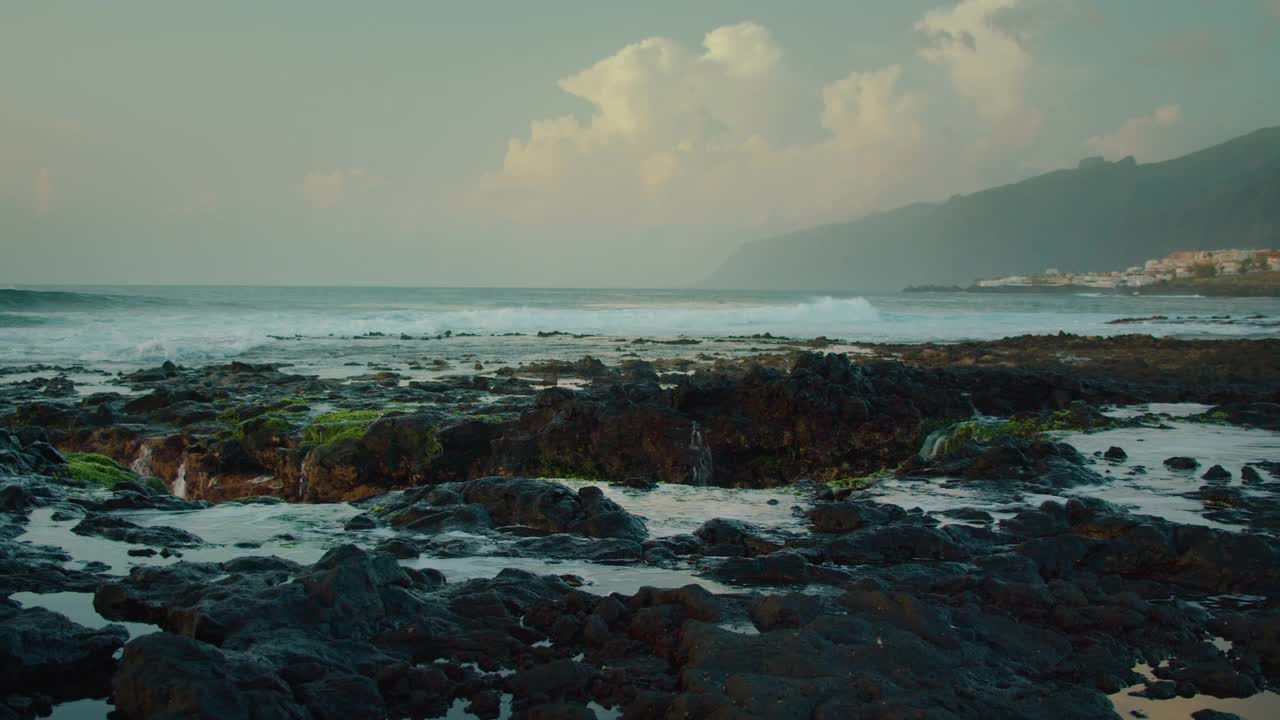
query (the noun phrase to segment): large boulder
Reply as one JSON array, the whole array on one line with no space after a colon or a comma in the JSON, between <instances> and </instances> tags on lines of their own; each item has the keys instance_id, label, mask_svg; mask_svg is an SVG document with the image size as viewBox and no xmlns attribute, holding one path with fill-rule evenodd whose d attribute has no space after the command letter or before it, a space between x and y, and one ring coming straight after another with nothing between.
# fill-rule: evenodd
<instances>
[{"instance_id":1,"label":"large boulder","mask_svg":"<svg viewBox=\"0 0 1280 720\"><path fill-rule=\"evenodd\" d=\"M1104 477L1084 466L1085 459L1072 446L1038 438L1007 434L984 440L973 440L962 443L928 462L915 459L903 470L905 475L916 478L943 477L1014 484L1022 488L1047 491L1105 482Z\"/></svg>"},{"instance_id":2,"label":"large boulder","mask_svg":"<svg viewBox=\"0 0 1280 720\"><path fill-rule=\"evenodd\" d=\"M435 424L436 418L430 415L405 415L374 420L359 438L344 438L319 444L309 450L301 464L303 499L309 502L327 502L359 500L395 488L419 484L427 479L431 464L443 450Z\"/></svg>"},{"instance_id":3,"label":"large boulder","mask_svg":"<svg viewBox=\"0 0 1280 720\"><path fill-rule=\"evenodd\" d=\"M202 720L305 720L312 717L294 697L290 687L268 666L246 654L224 651L212 645L179 635L157 633L140 637L126 644L119 670L112 681L112 693L117 713L129 720L160 717L198 718Z\"/></svg>"},{"instance_id":4,"label":"large boulder","mask_svg":"<svg viewBox=\"0 0 1280 720\"><path fill-rule=\"evenodd\" d=\"M63 615L38 607L19 609L0 603L0 683L0 687L26 694L43 693L58 701L104 696L114 665L113 655L128 641L128 633L123 626L111 625L98 629L89 629L73 622Z\"/></svg>"},{"instance_id":5,"label":"large boulder","mask_svg":"<svg viewBox=\"0 0 1280 720\"><path fill-rule=\"evenodd\" d=\"M104 513L91 513L72 528L72 532L80 535L100 537L117 541L137 544L172 547L192 547L203 545L204 541L196 535L180 529L162 525L148 526L141 526L122 518Z\"/></svg>"},{"instance_id":6,"label":"large boulder","mask_svg":"<svg viewBox=\"0 0 1280 720\"><path fill-rule=\"evenodd\" d=\"M598 487L588 486L575 491L561 484L537 479L489 477L441 487L445 490L455 492L463 502L482 506L489 514L495 525L525 526L552 533L570 533L599 538L617 538L640 542L648 535L644 520L625 511L618 504L607 498Z\"/></svg>"}]
</instances>

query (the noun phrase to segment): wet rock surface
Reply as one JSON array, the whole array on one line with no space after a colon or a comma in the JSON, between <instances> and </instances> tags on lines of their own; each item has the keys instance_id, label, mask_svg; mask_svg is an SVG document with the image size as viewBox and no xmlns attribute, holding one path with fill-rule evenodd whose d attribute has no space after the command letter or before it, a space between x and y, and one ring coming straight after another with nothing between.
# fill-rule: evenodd
<instances>
[{"instance_id":1,"label":"wet rock surface","mask_svg":"<svg viewBox=\"0 0 1280 720\"><path fill-rule=\"evenodd\" d=\"M1042 440L1006 435L987 441L970 441L929 462L914 458L901 468L900 472L909 477L940 477L957 478L964 482L981 481L1014 484L1028 490L1052 491L1077 486L1103 482L1103 478L1085 465L1082 455L1069 445Z\"/></svg>"},{"instance_id":2,"label":"wet rock surface","mask_svg":"<svg viewBox=\"0 0 1280 720\"><path fill-rule=\"evenodd\" d=\"M116 664L113 656L129 638L124 627L113 625L98 629L91 629L78 625L62 615L39 607L18 609L7 601L0 601L0 685L5 701L16 714L25 714L12 707L15 702L32 711L56 702L106 696Z\"/></svg>"},{"instance_id":3,"label":"wet rock surface","mask_svg":"<svg viewBox=\"0 0 1280 720\"><path fill-rule=\"evenodd\" d=\"M1220 608L1206 599L1226 594L1264 598L1280 597L1280 550L1274 541L1123 513L1105 503L1081 499L1025 511L994 529L938 525L935 517L859 500L818 503L809 514L822 533L775 538L742 522L711 521L684 550L692 554L734 551L713 561L709 575L745 585L826 585L832 593L714 594L697 586L601 596L575 589L558 578L508 570L491 579L449 583L437 574L406 570L389 554L339 546L310 567L268 557L139 569L98 589L94 604L106 618L156 624L169 634L143 636L128 643L113 683L116 707L128 718L167 712L243 713L248 706L271 708L271 717L434 716L462 696L483 716L493 716L493 697L510 694L517 717L556 717L583 712L589 703L622 709L625 717L778 717L779 706L797 717L906 716L1095 718L1115 716L1105 695L1136 683L1135 662L1158 664L1157 676L1183 692L1224 697L1250 696L1280 678L1276 609L1266 601ZM1229 654L1206 641L1215 634L1235 643ZM727 623L753 624L759 634L742 634Z\"/></svg>"},{"instance_id":4,"label":"wet rock surface","mask_svg":"<svg viewBox=\"0 0 1280 720\"><path fill-rule=\"evenodd\" d=\"M954 363L977 346L903 351L904 362L796 352L785 363L705 364L673 378L651 364L558 363L538 371L583 380L583 390L542 389L510 374L412 383L377 368L347 385L244 363L193 370L169 364L124 378L136 395L80 398L56 382L4 390L11 430L0 430L0 663L5 671L2 716L33 717L56 701L109 697L118 717L433 718L460 706L476 717L773 718L1117 718L1108 695L1137 686L1146 698L1246 698L1280 683L1280 470L1268 456L1230 464L1197 449L1188 469L1149 467L1182 483L1177 499L1198 508L1205 525L1151 517L1089 495L1122 473L1137 474L1138 441L1084 455L1044 431L1099 429L1117 424L1096 411L1100 403L1192 399L1219 404L1198 421L1264 430L1277 382L1249 346L1065 340L1005 341L980 347L999 360ZM304 558L251 553L263 539L216 540L216 523L183 524L224 509L203 501L231 501L259 519L300 509L282 502L340 500L355 505L335 518L331 547ZM665 490L650 480L692 485L766 487L787 484L771 525L706 514L677 528L635 508ZM1001 499L997 506L926 509L877 501L863 489L879 479ZM147 624L155 632L84 626L31 604L31 593L81 594L105 621ZM119 545L124 560L114 568L26 538ZM122 461L103 483L75 477L71 462L88 450ZM1065 347L1120 353L1101 371L1049 358ZM620 480L623 487L556 483L524 476L588 474ZM626 590L609 592L592 583L601 568L627 575ZM456 408L491 394L505 398L491 414ZM973 425L974 412L1006 418L1003 426ZM271 540L279 550L310 542L287 534ZM1153 370L1123 353L1149 352ZM1219 366L1230 359L1243 363L1234 375ZM163 493L148 477L192 499ZM467 575L472 560L493 571ZM645 577L680 580L649 587Z\"/></svg>"},{"instance_id":5,"label":"wet rock surface","mask_svg":"<svg viewBox=\"0 0 1280 720\"><path fill-rule=\"evenodd\" d=\"M398 488L503 475L597 477L644 485L652 481L743 487L782 486L804 476L827 481L894 468L911 459L932 429L982 414L1000 416L1060 413L1075 428L1093 427L1099 404L1194 400L1219 404L1205 417L1251 427L1273 427L1280 390L1271 362L1279 343L1272 340L1194 341L1145 337L1085 338L1065 335L939 346L867 346L868 360L799 350L733 362L627 362L610 367L591 357L406 383L387 370L342 381L292 374L276 366L238 362L196 369L168 364L120 377L134 395L103 393L82 397L11 385L0 393L0 422L45 433L49 451L100 453L160 480L186 498L217 501L259 495L314 502L355 501ZM585 385L539 390L515 373L546 378L574 377ZM0 445L0 471L11 463ZM1095 416L1071 415L1082 408Z\"/></svg>"},{"instance_id":6,"label":"wet rock surface","mask_svg":"<svg viewBox=\"0 0 1280 720\"><path fill-rule=\"evenodd\" d=\"M572 534L592 538L628 540L637 544L648 536L644 521L624 510L596 487L588 486L575 491L563 485L538 479L491 477L412 490L399 495L370 500L376 504L374 511L353 519L354 527L374 527L382 523L400 530L429 533L457 530L476 532L498 530L521 534Z\"/></svg>"},{"instance_id":7,"label":"wet rock surface","mask_svg":"<svg viewBox=\"0 0 1280 720\"><path fill-rule=\"evenodd\" d=\"M152 624L161 631L129 640L119 661L97 657L99 683L80 697L110 695L120 717L438 717L460 697L480 717L495 717L499 698L510 697L515 717L573 717L606 706L631 717L777 717L780 700L796 716L1112 717L1108 694L1137 683L1136 662L1155 665L1157 681L1145 693L1250 697L1280 679L1280 545L1273 539L1135 515L1104 501L1084 497L1027 508L990 526L951 523L949 517L852 497L806 503L809 532L766 528L739 520L711 519L690 535L645 539L643 534L595 537L584 532L599 513L631 514L597 493L534 480L489 478L380 497L372 524L398 533L378 551L341 544L310 565L266 556L136 567L126 576L97 577L93 605L106 620ZM405 567L398 560L436 551L450 530L411 525L441 508L473 508L487 526L476 530L504 538L511 555L640 565L688 562L707 578L743 588L740 592L714 594L697 585L596 595L558 577L505 569L491 578L450 582L446 573ZM67 630L65 620L44 632L76 632L114 650L126 639L121 630ZM1231 641L1230 652L1208 642L1213 636Z\"/></svg>"},{"instance_id":8,"label":"wet rock surface","mask_svg":"<svg viewBox=\"0 0 1280 720\"><path fill-rule=\"evenodd\" d=\"M1194 470L1200 466L1200 462L1193 458L1182 456L1175 456L1167 459L1164 462L1165 467L1171 470Z\"/></svg>"},{"instance_id":9,"label":"wet rock surface","mask_svg":"<svg viewBox=\"0 0 1280 720\"><path fill-rule=\"evenodd\" d=\"M72 532L81 535L95 536L134 544L173 547L191 547L203 544L202 540L193 534L176 528L161 526L143 527L124 519L106 514L93 513L72 528Z\"/></svg>"}]
</instances>

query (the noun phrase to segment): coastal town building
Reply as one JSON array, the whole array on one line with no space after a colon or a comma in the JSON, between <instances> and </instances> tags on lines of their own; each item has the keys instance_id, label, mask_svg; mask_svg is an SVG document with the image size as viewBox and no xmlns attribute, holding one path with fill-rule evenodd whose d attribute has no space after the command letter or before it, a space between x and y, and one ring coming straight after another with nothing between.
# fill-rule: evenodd
<instances>
[{"instance_id":1,"label":"coastal town building","mask_svg":"<svg viewBox=\"0 0 1280 720\"><path fill-rule=\"evenodd\" d=\"M1131 287L1136 288L1186 278L1237 275L1270 270L1280 270L1280 250L1240 249L1175 251L1163 258L1147 260L1142 266L1132 266L1123 271L1072 273L1065 273L1055 268L1049 268L1039 275L1015 275L979 280L976 286L986 288L1019 287L1081 287L1107 289Z\"/></svg>"}]
</instances>

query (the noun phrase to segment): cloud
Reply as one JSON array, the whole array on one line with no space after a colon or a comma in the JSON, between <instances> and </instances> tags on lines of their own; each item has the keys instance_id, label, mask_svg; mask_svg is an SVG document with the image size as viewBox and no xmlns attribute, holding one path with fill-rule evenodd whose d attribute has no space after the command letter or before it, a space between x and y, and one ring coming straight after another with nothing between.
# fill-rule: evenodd
<instances>
[{"instance_id":1,"label":"cloud","mask_svg":"<svg viewBox=\"0 0 1280 720\"><path fill-rule=\"evenodd\" d=\"M728 75L740 77L756 76L772 71L782 58L782 53L774 44L768 31L760 25L746 22L735 25L717 28L706 35L704 41L706 49L705 60L723 65Z\"/></svg>"},{"instance_id":2,"label":"cloud","mask_svg":"<svg viewBox=\"0 0 1280 720\"><path fill-rule=\"evenodd\" d=\"M1040 115L1025 97L1033 62L1028 43L1045 21L1045 13L1023 11L1022 0L968 2L929 13L916 25L925 58L944 70L955 100L975 107L971 118L957 124L955 113L929 111L947 98L918 91L925 78L911 78L901 64L855 69L824 84L804 83L804 74L792 69L768 29L752 21L716 28L705 34L700 48L691 49L667 37L650 37L631 44L558 82L559 89L588 104L589 112L532 119L525 135L509 138L501 166L478 182L454 210L497 221L587 227L604 223L638 226L671 225L726 228L778 228L846 218L884 207L969 190L991 165L1000 166L1037 133Z\"/></svg>"},{"instance_id":3,"label":"cloud","mask_svg":"<svg viewBox=\"0 0 1280 720\"><path fill-rule=\"evenodd\" d=\"M302 192L306 205L313 210L325 210L349 206L354 201L360 199L374 188L382 185L386 181L379 176L371 174L362 168L336 169L330 172L313 172L306 175L302 183Z\"/></svg>"},{"instance_id":4,"label":"cloud","mask_svg":"<svg viewBox=\"0 0 1280 720\"><path fill-rule=\"evenodd\" d=\"M902 72L900 66L894 65L875 71L861 73L855 72L823 89L822 125L832 133L834 145L845 148L880 144L903 143L913 144L919 141L921 132L918 116L922 103L915 95L898 92L898 85Z\"/></svg>"},{"instance_id":5,"label":"cloud","mask_svg":"<svg viewBox=\"0 0 1280 720\"><path fill-rule=\"evenodd\" d=\"M1026 143L1038 132L1042 119L1040 112L1027 104L1026 96L1029 79L1034 62L1028 45L1042 17L1038 5L1016 0L964 0L952 7L932 9L915 25L914 31L919 53L924 59L946 69L953 86L959 93L972 101L979 116L998 127L1013 142Z\"/></svg>"},{"instance_id":6,"label":"cloud","mask_svg":"<svg viewBox=\"0 0 1280 720\"><path fill-rule=\"evenodd\" d=\"M595 111L585 125L572 115L532 121L527 139L511 138L496 184L551 189L564 176L583 171L582 162L606 156L635 170L635 179L653 190L681 174L681 157L692 150L731 146L761 128L753 126L753 91L764 87L783 56L766 29L752 22L714 29L704 37L705 52L695 55L671 39L655 36L627 46L590 67L558 82L561 89L589 103Z\"/></svg>"},{"instance_id":7,"label":"cloud","mask_svg":"<svg viewBox=\"0 0 1280 720\"><path fill-rule=\"evenodd\" d=\"M811 143L790 144L775 131L777 115L795 110L788 106L784 54L765 27L750 22L713 29L704 36L702 52L693 52L667 37L651 37L632 44L559 82L561 89L589 103L593 110L585 121L571 114L531 121L526 137L510 139L501 168L482 180L478 207L499 207L522 219L572 218L576 221L611 218L711 224L729 219L748 223L812 217L814 211L850 213L868 208L867 200L889 187L903 166L897 159L921 143L921 98L900 88L902 69L896 65L864 72L852 72L820 89L821 115L809 121L827 131L827 137Z\"/></svg>"},{"instance_id":8,"label":"cloud","mask_svg":"<svg viewBox=\"0 0 1280 720\"><path fill-rule=\"evenodd\" d=\"M55 189L48 168L42 166L36 173L33 179L32 186L34 208L37 214L44 215L50 211Z\"/></svg>"},{"instance_id":9,"label":"cloud","mask_svg":"<svg viewBox=\"0 0 1280 720\"><path fill-rule=\"evenodd\" d=\"M1155 109L1152 113L1128 119L1114 132L1089 138L1085 144L1089 151L1113 160L1126 156L1131 155L1142 161L1151 161L1157 159L1154 148L1159 146L1160 137L1165 130L1179 122L1182 108L1176 104L1168 104Z\"/></svg>"}]
</instances>

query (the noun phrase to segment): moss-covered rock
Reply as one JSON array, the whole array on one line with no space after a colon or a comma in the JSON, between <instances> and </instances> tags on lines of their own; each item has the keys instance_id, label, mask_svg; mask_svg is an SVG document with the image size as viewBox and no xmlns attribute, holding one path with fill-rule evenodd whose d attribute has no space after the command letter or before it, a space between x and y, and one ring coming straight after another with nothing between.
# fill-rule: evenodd
<instances>
[{"instance_id":1,"label":"moss-covered rock","mask_svg":"<svg viewBox=\"0 0 1280 720\"><path fill-rule=\"evenodd\" d=\"M303 435L304 442L315 445L329 445L346 440L358 440L363 436L373 422L384 416L387 412L380 410L342 410L322 414L313 419L304 430Z\"/></svg>"},{"instance_id":2,"label":"moss-covered rock","mask_svg":"<svg viewBox=\"0 0 1280 720\"><path fill-rule=\"evenodd\" d=\"M287 418L274 414L264 414L244 421L236 427L236 436L240 441L246 452L254 452L282 445L288 442L293 425Z\"/></svg>"},{"instance_id":3,"label":"moss-covered rock","mask_svg":"<svg viewBox=\"0 0 1280 720\"><path fill-rule=\"evenodd\" d=\"M93 453L69 453L65 455L67 462L67 475L76 480L106 488L110 488L121 482L139 480L139 476L118 462L104 455Z\"/></svg>"},{"instance_id":4,"label":"moss-covered rock","mask_svg":"<svg viewBox=\"0 0 1280 720\"><path fill-rule=\"evenodd\" d=\"M939 448L938 455L944 457L950 455L969 442L985 442L1008 436L1030 439L1037 439L1049 432L1061 432L1095 430L1105 426L1092 423L1089 419L1083 419L1069 409L1050 414L1020 416L1000 421L988 421L974 420L953 424Z\"/></svg>"},{"instance_id":5,"label":"moss-covered rock","mask_svg":"<svg viewBox=\"0 0 1280 720\"><path fill-rule=\"evenodd\" d=\"M369 411L346 411L327 415L319 428L315 422L304 431L304 449L309 445L303 465L306 481L306 500L315 502L328 501L348 501L365 497L394 488L420 484L427 478L432 463L444 449L432 415L398 415L376 418L367 422Z\"/></svg>"},{"instance_id":6,"label":"moss-covered rock","mask_svg":"<svg viewBox=\"0 0 1280 720\"><path fill-rule=\"evenodd\" d=\"M893 471L886 468L865 475L853 477L843 477L828 482L827 485L835 489L841 489L860 490L868 488L883 479L888 478L893 476Z\"/></svg>"},{"instance_id":7,"label":"moss-covered rock","mask_svg":"<svg viewBox=\"0 0 1280 720\"><path fill-rule=\"evenodd\" d=\"M110 489L123 482L135 482L158 494L169 494L169 489L161 479L154 477L143 477L110 457L99 453L82 452L65 454L66 467L57 473L95 487Z\"/></svg>"}]
</instances>

